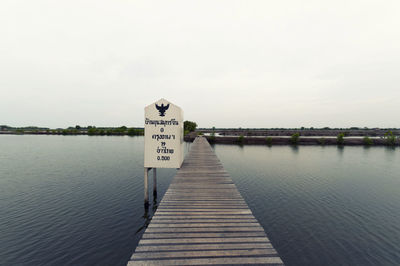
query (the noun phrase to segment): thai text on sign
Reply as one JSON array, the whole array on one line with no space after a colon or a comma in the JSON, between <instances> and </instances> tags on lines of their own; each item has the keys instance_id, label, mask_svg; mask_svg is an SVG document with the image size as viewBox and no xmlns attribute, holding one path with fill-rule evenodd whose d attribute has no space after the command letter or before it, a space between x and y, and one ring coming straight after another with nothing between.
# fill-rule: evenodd
<instances>
[{"instance_id":1,"label":"thai text on sign","mask_svg":"<svg viewBox=\"0 0 400 266\"><path fill-rule=\"evenodd\" d=\"M145 107L145 142L144 163L144 167L151 168L180 168L183 161L183 113L181 108L164 99L160 99L160 100Z\"/></svg>"}]
</instances>

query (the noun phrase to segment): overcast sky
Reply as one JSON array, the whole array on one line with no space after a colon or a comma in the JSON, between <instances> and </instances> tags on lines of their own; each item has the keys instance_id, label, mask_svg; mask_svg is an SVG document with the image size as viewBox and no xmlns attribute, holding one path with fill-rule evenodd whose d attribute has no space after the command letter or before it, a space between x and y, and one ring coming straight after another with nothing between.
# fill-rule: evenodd
<instances>
[{"instance_id":1,"label":"overcast sky","mask_svg":"<svg viewBox=\"0 0 400 266\"><path fill-rule=\"evenodd\" d=\"M0 5L0 124L15 126L34 126L63 127L79 125L114 126L143 126L145 106L163 97L183 108L186 120L196 121L200 127L320 127L324 126L339 127L357 126L400 127L400 1L232 1L121 1L112 0L78 1L33 1L1 0Z\"/></svg>"}]
</instances>

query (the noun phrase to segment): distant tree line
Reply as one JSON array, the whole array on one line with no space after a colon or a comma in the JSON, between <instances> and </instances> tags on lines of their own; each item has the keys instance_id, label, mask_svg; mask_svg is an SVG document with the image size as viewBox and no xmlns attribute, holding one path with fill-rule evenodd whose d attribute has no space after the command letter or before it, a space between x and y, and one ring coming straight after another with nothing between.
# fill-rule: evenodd
<instances>
[{"instance_id":1,"label":"distant tree line","mask_svg":"<svg viewBox=\"0 0 400 266\"><path fill-rule=\"evenodd\" d=\"M336 143L339 145L345 145L347 142L347 137L351 136L350 132L358 132L362 134L365 134L362 140L364 145L369 146L376 144L376 140L370 137L378 135L372 130L383 132L379 134L384 141L384 144L390 146L395 146L400 145L400 135L396 128L392 129L398 132L394 132L390 129L376 128L370 129L366 127L362 128L358 127L344 128L332 128L326 127L318 129L312 127L310 128L302 127L298 129L279 128L267 129L256 128L258 129L244 129L240 128L226 129L218 128L218 130L231 130L240 133L237 139L238 143L245 143L244 132L248 136L254 135L259 130L281 130L287 132L291 132L289 136L291 136L289 140L292 145L297 145L305 131L303 130L337 130L332 132L336 137ZM73 127L52 129L45 127L27 126L29 127L12 127L5 125L0 125L0 134L36 134L59 135L78 135L101 136L122 136L126 135L131 136L140 136L144 135L144 128L128 127L124 126L116 127L104 127L88 126L84 127L77 125ZM184 123L184 132L186 136L188 133L196 131L198 123L186 120ZM209 139L212 143L215 141L216 128L212 127ZM271 145L274 141L268 134L265 139L265 144ZM326 145L327 139L322 137L317 140L320 145Z\"/></svg>"},{"instance_id":2,"label":"distant tree line","mask_svg":"<svg viewBox=\"0 0 400 266\"><path fill-rule=\"evenodd\" d=\"M88 128L87 133L89 135L122 135L137 136L144 135L144 129L140 128L127 128L126 126L122 126L117 128L97 128L93 126L94 127L90 126L92 127Z\"/></svg>"},{"instance_id":3,"label":"distant tree line","mask_svg":"<svg viewBox=\"0 0 400 266\"><path fill-rule=\"evenodd\" d=\"M62 128L53 129L42 127L11 127L4 125L0 125L0 132L6 133L17 134L36 134L59 135L101 135L99 136L108 135L117 135L121 136L125 135L132 136L137 136L144 135L144 128L135 128L133 127L129 128L125 126L117 127L99 127L93 126L81 127L79 124L74 127Z\"/></svg>"},{"instance_id":4,"label":"distant tree line","mask_svg":"<svg viewBox=\"0 0 400 266\"><path fill-rule=\"evenodd\" d=\"M278 128L279 127L273 128L244 128L240 127L232 128L223 128L219 127L217 128L213 127L214 129L221 130L230 130L235 131L235 130L239 131L248 130L255 130L253 131L262 130L387 130L400 130L400 128L382 128L376 127L372 128L366 127L320 127L297 127L289 128L291 127L286 128L282 127ZM198 128L198 130L210 130L213 128Z\"/></svg>"}]
</instances>

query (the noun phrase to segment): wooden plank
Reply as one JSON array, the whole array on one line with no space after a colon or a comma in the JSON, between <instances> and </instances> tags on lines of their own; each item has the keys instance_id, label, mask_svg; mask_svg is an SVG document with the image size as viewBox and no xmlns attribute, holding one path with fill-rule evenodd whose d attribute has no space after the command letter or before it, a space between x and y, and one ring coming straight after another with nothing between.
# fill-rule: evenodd
<instances>
[{"instance_id":1,"label":"wooden plank","mask_svg":"<svg viewBox=\"0 0 400 266\"><path fill-rule=\"evenodd\" d=\"M141 239L139 243L139 245L153 244L189 244L212 243L257 243L261 242L265 243L269 243L269 241L266 237L262 236L264 237L252 237L222 238L224 237L216 238L203 238L199 237L187 238L180 238L182 239L177 238L151 239Z\"/></svg>"},{"instance_id":2,"label":"wooden plank","mask_svg":"<svg viewBox=\"0 0 400 266\"><path fill-rule=\"evenodd\" d=\"M273 248L271 244L267 243L250 243L252 244L244 243L236 243L232 244L228 243L211 244L206 244L184 245L176 245L172 244L168 245L141 245L136 248L135 252L139 252L162 251L166 251L189 250L212 250L225 249L223 250L229 249L233 250L234 249L241 249L264 248Z\"/></svg>"},{"instance_id":3,"label":"wooden plank","mask_svg":"<svg viewBox=\"0 0 400 266\"><path fill-rule=\"evenodd\" d=\"M251 227L255 226L261 228L259 224L257 222L241 223L195 223L192 222L188 223L177 223L179 224L171 223L152 223L147 227L150 228L173 228L178 227L176 228L194 227L198 227L202 228L207 227L235 227L233 228L242 227Z\"/></svg>"},{"instance_id":4,"label":"wooden plank","mask_svg":"<svg viewBox=\"0 0 400 266\"><path fill-rule=\"evenodd\" d=\"M150 239L172 238L193 238L197 237L208 238L218 238L225 237L223 238L246 237L260 237L265 236L265 232L250 232L240 233L234 232L212 233L206 233L202 232L196 233L147 233L147 229L141 238L144 239Z\"/></svg>"},{"instance_id":5,"label":"wooden plank","mask_svg":"<svg viewBox=\"0 0 400 266\"><path fill-rule=\"evenodd\" d=\"M243 223L258 223L256 219L204 219L199 218L201 219L152 219L152 221L149 226L154 226L158 224L163 224L167 223L171 225L172 226L178 226L181 224L185 224L189 223L193 225L196 225L197 223L204 224L204 226L207 224L212 223L210 224L217 223L223 223L238 224L238 226Z\"/></svg>"},{"instance_id":6,"label":"wooden plank","mask_svg":"<svg viewBox=\"0 0 400 266\"><path fill-rule=\"evenodd\" d=\"M161 204L159 205L157 210L162 210L175 209L179 208L180 209L188 209L192 208L199 209L246 209L246 205L236 204L226 204L228 205L222 204L200 204L192 203L191 205L189 204L184 204L180 205L174 204Z\"/></svg>"},{"instance_id":7,"label":"wooden plank","mask_svg":"<svg viewBox=\"0 0 400 266\"><path fill-rule=\"evenodd\" d=\"M192 259L182 259L160 260L152 260L132 261L134 260L128 262L128 266L135 265L178 265L236 265L243 265L248 264L252 265L256 264L271 265L284 265L279 257L241 257L235 258L229 257L227 258L214 258Z\"/></svg>"},{"instance_id":8,"label":"wooden plank","mask_svg":"<svg viewBox=\"0 0 400 266\"><path fill-rule=\"evenodd\" d=\"M263 228L258 225L254 226L244 226L240 227L236 226L228 227L219 226L209 227L200 226L192 227L150 227L149 226L145 233L176 233L197 232L195 233L202 232L252 232L259 231L264 232Z\"/></svg>"},{"instance_id":9,"label":"wooden plank","mask_svg":"<svg viewBox=\"0 0 400 266\"><path fill-rule=\"evenodd\" d=\"M161 218L169 219L173 218L174 219L201 219L199 218L207 219L211 218L212 219L243 219L254 218L254 216L250 215L215 215L217 214L209 215L204 214L194 215L163 215L159 214L157 217L157 219L163 219Z\"/></svg>"},{"instance_id":10,"label":"wooden plank","mask_svg":"<svg viewBox=\"0 0 400 266\"><path fill-rule=\"evenodd\" d=\"M176 210L172 209L170 210L166 209L168 210L157 210L157 214L160 215L176 214L181 215L196 215L201 214L199 215L206 214L251 214L251 210L235 209L216 210L212 209L195 209L187 210L181 209L183 210Z\"/></svg>"},{"instance_id":11,"label":"wooden plank","mask_svg":"<svg viewBox=\"0 0 400 266\"><path fill-rule=\"evenodd\" d=\"M205 205L230 205L228 204L235 205L235 204L242 205L247 204L242 200L231 200L219 201L215 202L214 200L201 200L195 199L189 200L185 200L169 199L171 200L166 199L164 200L163 198L163 202L159 203L161 204L159 205L178 204L182 206L184 205L197 204L204 206Z\"/></svg>"},{"instance_id":12,"label":"wooden plank","mask_svg":"<svg viewBox=\"0 0 400 266\"><path fill-rule=\"evenodd\" d=\"M278 255L274 249L256 249L250 248L252 249L245 249L215 250L197 251L199 250L189 251L180 251L158 252L136 252L132 257L132 259L139 259L137 260L151 258L155 259L166 258L182 258L197 257L195 258L204 257L216 257L227 256L231 257L242 256L268 255Z\"/></svg>"},{"instance_id":13,"label":"wooden plank","mask_svg":"<svg viewBox=\"0 0 400 266\"><path fill-rule=\"evenodd\" d=\"M177 173L159 205L153 217L129 262L128 265L195 265L226 264L263 264L284 265L270 242L263 229L255 218L227 173L207 142L204 138L196 138L189 153L186 157L181 168Z\"/></svg>"}]
</instances>

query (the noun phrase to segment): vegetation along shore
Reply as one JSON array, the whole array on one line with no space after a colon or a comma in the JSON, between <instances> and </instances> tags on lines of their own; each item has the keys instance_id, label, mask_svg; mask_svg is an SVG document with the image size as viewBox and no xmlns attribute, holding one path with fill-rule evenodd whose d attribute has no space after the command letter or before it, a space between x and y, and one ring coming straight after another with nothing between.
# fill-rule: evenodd
<instances>
[{"instance_id":1,"label":"vegetation along shore","mask_svg":"<svg viewBox=\"0 0 400 266\"><path fill-rule=\"evenodd\" d=\"M356 127L346 128L331 128L327 127L321 128L269 128L249 128L245 129L239 128L203 128L197 129L197 123L190 121L184 121L184 127L185 141L192 142L197 135L204 135L210 143L249 145L337 145L354 145L375 146L379 145L396 146L400 146L400 129L396 128L360 128ZM77 126L72 127L51 129L52 128L31 126L27 127L13 127L5 125L0 125L0 134L20 134L55 135L78 135L101 136L140 136L144 135L144 128L140 127L128 127L124 126L116 127Z\"/></svg>"},{"instance_id":2,"label":"vegetation along shore","mask_svg":"<svg viewBox=\"0 0 400 266\"><path fill-rule=\"evenodd\" d=\"M25 127L12 127L4 125L0 125L0 134L24 134L47 135L90 135L107 136L114 135L124 136L122 135L137 136L144 135L144 128L131 127L129 128L125 126L117 127L100 127L92 126L82 127L78 125L74 127L63 128L59 128L53 129L45 127L37 127L33 126Z\"/></svg>"},{"instance_id":3,"label":"vegetation along shore","mask_svg":"<svg viewBox=\"0 0 400 266\"><path fill-rule=\"evenodd\" d=\"M218 128L214 127L210 129L199 129L191 132L184 137L188 141L193 140L197 134L203 135L208 139L210 143L249 145L335 145L357 145L372 146L377 145L400 146L400 129L396 128L361 128L357 127L345 128L331 128L327 127L321 128L304 128L306 127L288 129L282 128L260 129L244 129L240 128L236 129Z\"/></svg>"}]
</instances>

